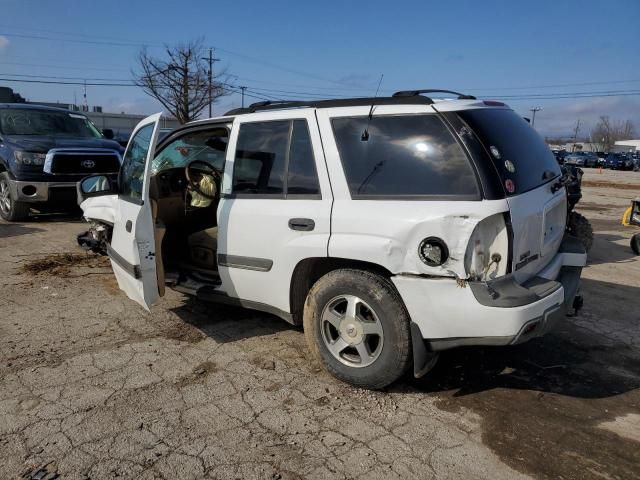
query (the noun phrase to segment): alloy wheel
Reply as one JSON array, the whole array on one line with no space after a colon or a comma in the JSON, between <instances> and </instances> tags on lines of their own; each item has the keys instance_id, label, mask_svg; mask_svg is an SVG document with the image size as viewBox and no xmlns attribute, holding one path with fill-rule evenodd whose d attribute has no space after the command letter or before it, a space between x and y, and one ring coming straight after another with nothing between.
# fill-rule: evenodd
<instances>
[{"instance_id":1,"label":"alloy wheel","mask_svg":"<svg viewBox=\"0 0 640 480\"><path fill-rule=\"evenodd\" d=\"M2 178L0 181L0 209L4 214L9 215L11 211L11 199L9 185L6 179Z\"/></svg>"},{"instance_id":2,"label":"alloy wheel","mask_svg":"<svg viewBox=\"0 0 640 480\"><path fill-rule=\"evenodd\" d=\"M325 345L331 354L342 363L351 367L365 367L375 362L382 350L384 339L384 334L381 322L372 307L359 297L352 295L342 295L330 300L323 310L321 318L321 334Z\"/></svg>"}]
</instances>

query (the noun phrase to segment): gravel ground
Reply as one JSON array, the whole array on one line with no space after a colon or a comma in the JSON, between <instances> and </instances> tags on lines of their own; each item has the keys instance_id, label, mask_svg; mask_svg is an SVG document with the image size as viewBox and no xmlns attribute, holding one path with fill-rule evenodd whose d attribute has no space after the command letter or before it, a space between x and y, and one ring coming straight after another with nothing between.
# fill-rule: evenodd
<instances>
[{"instance_id":1,"label":"gravel ground","mask_svg":"<svg viewBox=\"0 0 640 480\"><path fill-rule=\"evenodd\" d=\"M0 478L32 478L39 472L58 473L63 479L150 478L290 479L303 478L414 478L640 478L640 261L628 247L632 229L622 227L619 220L630 199L640 193L640 173L589 170L585 177L584 198L578 209L591 220L597 232L590 262L583 275L584 310L547 336L517 347L461 349L445 353L432 373L419 381L407 378L382 393L352 388L331 378L309 359L301 330L263 313L196 302L171 290L150 313L144 311L120 293L105 259L87 256L73 244L83 225L76 219L56 216L38 217L21 224L0 224Z\"/></svg>"}]
</instances>

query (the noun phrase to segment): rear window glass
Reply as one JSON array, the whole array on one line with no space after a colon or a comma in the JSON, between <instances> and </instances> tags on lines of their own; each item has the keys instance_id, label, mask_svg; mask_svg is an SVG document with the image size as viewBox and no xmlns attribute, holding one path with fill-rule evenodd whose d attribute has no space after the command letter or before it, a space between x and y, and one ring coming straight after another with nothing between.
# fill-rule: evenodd
<instances>
[{"instance_id":1,"label":"rear window glass","mask_svg":"<svg viewBox=\"0 0 640 480\"><path fill-rule=\"evenodd\" d=\"M539 134L521 117L512 110L508 109L494 109L476 109L460 111L459 115L477 135L487 150L505 185L509 179L511 190L505 189L508 195L514 195L534 189L560 175L560 168L553 154Z\"/></svg>"},{"instance_id":2,"label":"rear window glass","mask_svg":"<svg viewBox=\"0 0 640 480\"><path fill-rule=\"evenodd\" d=\"M479 195L475 175L463 150L439 118L433 115L373 116L371 120L367 117L355 117L333 118L332 124L338 149L352 198L384 197L439 196L461 197L465 199L475 199ZM365 128L368 132L368 140L362 140Z\"/></svg>"}]
</instances>

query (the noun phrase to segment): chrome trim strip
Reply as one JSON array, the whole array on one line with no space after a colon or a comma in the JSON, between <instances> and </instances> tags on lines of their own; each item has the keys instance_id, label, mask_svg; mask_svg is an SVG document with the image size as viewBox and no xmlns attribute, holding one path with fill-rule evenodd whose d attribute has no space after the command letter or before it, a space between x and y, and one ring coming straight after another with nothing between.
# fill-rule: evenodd
<instances>
[{"instance_id":1,"label":"chrome trim strip","mask_svg":"<svg viewBox=\"0 0 640 480\"><path fill-rule=\"evenodd\" d=\"M142 278L141 272L140 265L132 265L113 249L110 244L107 244L107 253L109 257L129 274L136 279Z\"/></svg>"},{"instance_id":2,"label":"chrome trim strip","mask_svg":"<svg viewBox=\"0 0 640 480\"><path fill-rule=\"evenodd\" d=\"M237 268L265 272L270 271L273 265L273 260L253 257L239 256L235 255L217 254L218 262L218 266L233 268Z\"/></svg>"}]
</instances>

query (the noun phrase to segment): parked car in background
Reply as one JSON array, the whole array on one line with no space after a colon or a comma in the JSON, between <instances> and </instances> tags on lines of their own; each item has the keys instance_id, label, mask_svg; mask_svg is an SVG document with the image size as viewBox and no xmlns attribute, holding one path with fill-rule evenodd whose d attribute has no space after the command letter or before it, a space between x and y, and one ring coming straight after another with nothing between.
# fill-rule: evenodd
<instances>
[{"instance_id":1,"label":"parked car in background","mask_svg":"<svg viewBox=\"0 0 640 480\"><path fill-rule=\"evenodd\" d=\"M596 167L598 164L598 158L596 154L592 152L574 152L565 157L565 164L582 167Z\"/></svg>"},{"instance_id":2,"label":"parked car in background","mask_svg":"<svg viewBox=\"0 0 640 480\"><path fill-rule=\"evenodd\" d=\"M607 156L606 163L606 168L614 170L632 170L634 167L634 161L631 157L624 154L616 153L611 153Z\"/></svg>"},{"instance_id":3,"label":"parked car in background","mask_svg":"<svg viewBox=\"0 0 640 480\"><path fill-rule=\"evenodd\" d=\"M105 137L113 137L113 131L100 132L84 114L61 109L27 104L0 104L0 217L9 221L17 221L26 217L32 207L39 209L62 204L70 206L77 204L76 183L89 174L118 175L123 148L116 142Z\"/></svg>"},{"instance_id":4,"label":"parked car in background","mask_svg":"<svg viewBox=\"0 0 640 480\"><path fill-rule=\"evenodd\" d=\"M566 150L552 150L552 154L553 153L555 158L559 165L563 165L565 161L565 159L568 153Z\"/></svg>"}]
</instances>

